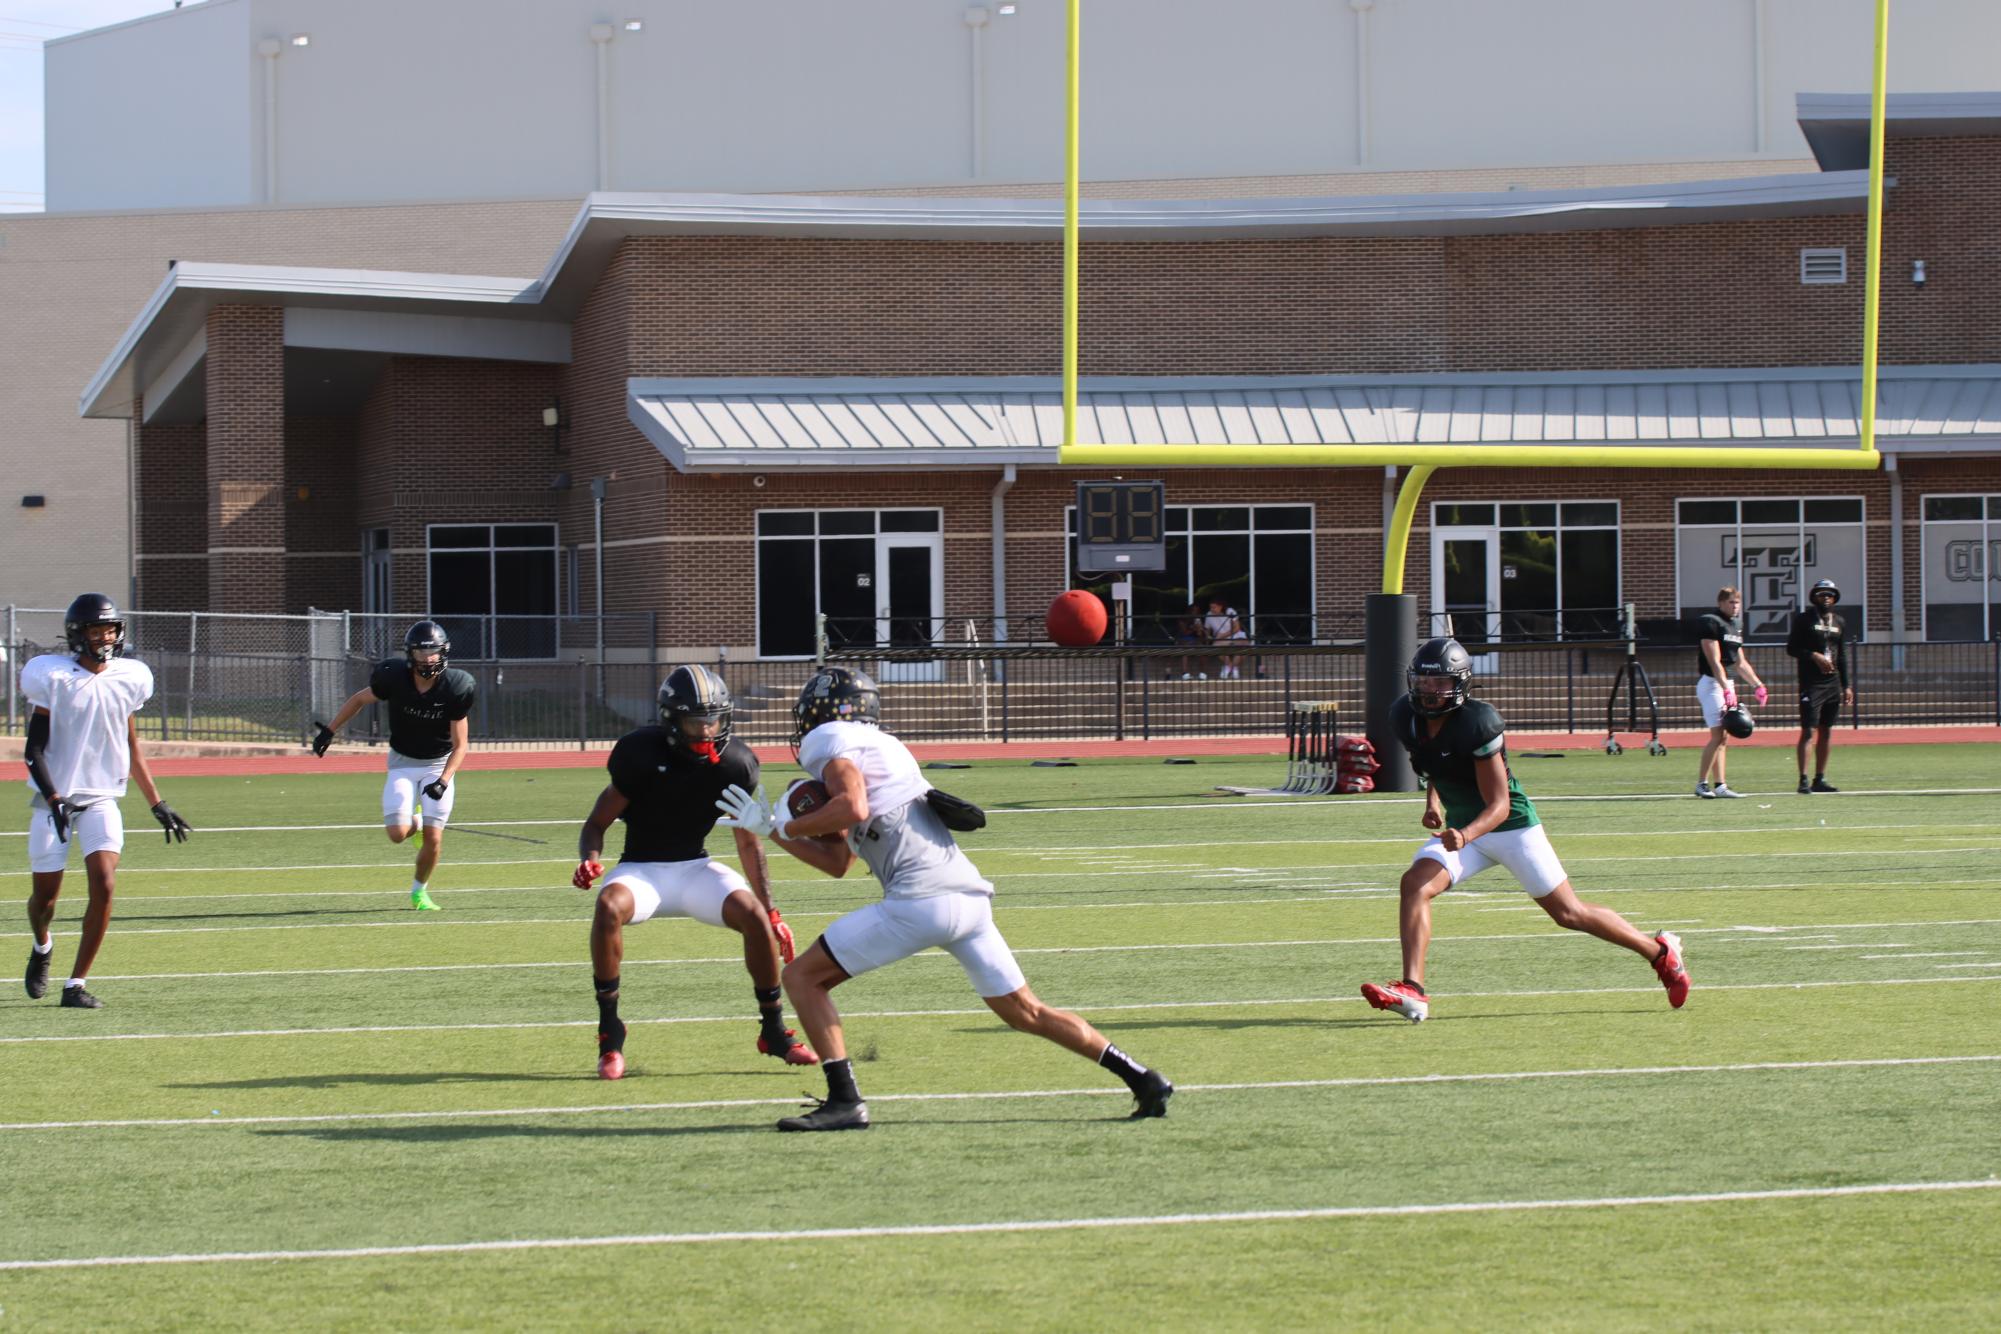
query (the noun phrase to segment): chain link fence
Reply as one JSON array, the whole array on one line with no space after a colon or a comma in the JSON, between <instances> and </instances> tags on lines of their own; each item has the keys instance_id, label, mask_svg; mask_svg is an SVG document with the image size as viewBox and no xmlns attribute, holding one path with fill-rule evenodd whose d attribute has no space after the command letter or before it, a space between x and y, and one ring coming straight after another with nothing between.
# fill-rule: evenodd
<instances>
[{"instance_id":1,"label":"chain link fence","mask_svg":"<svg viewBox=\"0 0 2001 1334\"><path fill-rule=\"evenodd\" d=\"M927 741L1142 739L1281 735L1291 706L1302 699L1337 703L1344 732L1363 730L1364 660L1360 643L1120 646L1079 649L960 642L917 648L832 647L826 660L868 671L882 684L885 723L905 739ZM154 670L156 693L139 718L147 739L303 744L349 695L365 686L375 661L398 654L410 618L337 613L284 616L128 612L128 651ZM479 685L470 731L477 743L525 746L599 746L655 718L655 691L669 665L656 653L657 626L652 616L570 618L442 618L454 640L453 661ZM1644 695L1611 697L1626 655L1623 643L1607 642L1476 646L1476 694L1497 706L1512 730L1599 733L1611 711L1620 731L1653 723ZM1850 646L1855 703L1842 717L1846 727L2001 724L2001 640L1996 642ZM810 660L735 660L713 652L700 659L723 674L738 701L737 734L761 745L791 739L791 703L815 666ZM65 651L61 610L5 608L6 730L21 735L27 707L18 690L18 666L37 653ZM1663 730L1700 728L1692 645L1643 645L1637 655L1655 690ZM1794 726L1794 669L1777 648L1752 647L1750 654L1775 693L1760 719L1770 728ZM383 739L387 722L370 708L345 730L348 739ZM504 650L524 645L538 653L509 658Z\"/></svg>"}]
</instances>

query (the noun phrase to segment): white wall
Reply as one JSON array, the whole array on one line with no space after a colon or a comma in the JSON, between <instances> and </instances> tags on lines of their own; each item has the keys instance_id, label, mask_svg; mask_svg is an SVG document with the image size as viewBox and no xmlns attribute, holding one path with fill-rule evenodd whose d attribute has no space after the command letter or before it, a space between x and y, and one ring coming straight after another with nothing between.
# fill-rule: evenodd
<instances>
[{"instance_id":1,"label":"white wall","mask_svg":"<svg viewBox=\"0 0 2001 1334\"><path fill-rule=\"evenodd\" d=\"M619 24L608 55L613 190L809 190L950 184L974 179L974 35L963 20L969 0L214 0L48 47L50 210L253 202L263 198L263 70L257 40L310 33L309 47L283 46L277 60L279 200L300 203L581 194L596 183L597 58L587 30L593 21ZM1366 167L1389 170L1808 156L1792 118L1795 93L1868 89L1874 0L1376 0L1367 16L1369 154L1357 155L1356 17L1345 0L1092 0L1085 11L1085 171L1093 179L1312 174ZM984 181L1048 182L1062 170L1063 0L1020 0L1012 17L994 11L983 33ZM1890 85L1898 92L2001 89L2001 5L1991 0L1895 0ZM1765 14L1762 60L1753 37Z\"/></svg>"}]
</instances>

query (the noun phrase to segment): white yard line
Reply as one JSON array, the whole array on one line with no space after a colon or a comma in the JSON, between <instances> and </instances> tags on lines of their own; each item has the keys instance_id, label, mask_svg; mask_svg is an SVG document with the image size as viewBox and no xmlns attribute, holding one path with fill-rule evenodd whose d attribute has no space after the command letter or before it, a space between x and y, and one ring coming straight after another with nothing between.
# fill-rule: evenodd
<instances>
[{"instance_id":1,"label":"white yard line","mask_svg":"<svg viewBox=\"0 0 2001 1334\"><path fill-rule=\"evenodd\" d=\"M595 1020L419 1025L379 1025L314 1028L143 1033L0 1036L0 1044L144 1041L187 1041L213 1039L487 1031L593 1028ZM1360 997L1343 995L1299 998L1153 1002L1121 1004L1077 1004L1073 1008L1088 1015L1168 1010L1362 1004ZM1908 986L1993 982L2001 977L1966 976L1953 978L1823 979L1794 982L1717 984L1697 987L1697 994L1766 991L1796 991L1843 987ZM1558 998L1610 995L1660 995L1659 985L1642 986L1451 993L1452 1000ZM905 1011L849 1012L845 1020L914 1018L991 1017L988 1009L955 1008ZM741 1024L745 1017L741 1014L626 1019L627 1026L720 1023Z\"/></svg>"},{"instance_id":2,"label":"white yard line","mask_svg":"<svg viewBox=\"0 0 2001 1334\"><path fill-rule=\"evenodd\" d=\"M2001 1063L2001 1054L1847 1059L1667 1066L1612 1067L1177 1085L1177 1094L1311 1090L1320 1089L1745 1073L1817 1071L1897 1067ZM452 1120L666 1112L796 1105L797 1097L777 1097L583 1105L216 1117L138 1118L0 1123L0 1131L160 1128ZM1088 1088L967 1092L869 1093L870 1102L961 1102L1131 1095L1115 1084Z\"/></svg>"},{"instance_id":3,"label":"white yard line","mask_svg":"<svg viewBox=\"0 0 2001 1334\"><path fill-rule=\"evenodd\" d=\"M1653 1195L1346 1206L1190 1214L1089 1217L786 1230L698 1232L476 1241L327 1249L0 1260L0 1270L73 1269L184 1264L376 1258L540 1250L731 1243L769 1243L1186 1226L1623 1208L1841 1198L1895 1194L1924 1194L1986 1190L2001 1187L2001 1179L1953 1181L1882 1182L1843 1186Z\"/></svg>"}]
</instances>

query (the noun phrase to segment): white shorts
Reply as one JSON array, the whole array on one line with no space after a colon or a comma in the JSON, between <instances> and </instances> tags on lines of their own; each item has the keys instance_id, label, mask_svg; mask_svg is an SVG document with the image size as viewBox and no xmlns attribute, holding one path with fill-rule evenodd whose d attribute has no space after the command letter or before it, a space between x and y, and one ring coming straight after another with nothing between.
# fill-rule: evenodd
<instances>
[{"instance_id":1,"label":"white shorts","mask_svg":"<svg viewBox=\"0 0 2001 1334\"><path fill-rule=\"evenodd\" d=\"M1009 947L992 921L992 896L982 893L950 893L923 897L884 899L841 917L828 927L820 939L840 967L852 978L936 946L951 954L960 964L977 993L984 998L1005 996L1023 988L1027 983Z\"/></svg>"},{"instance_id":2,"label":"white shorts","mask_svg":"<svg viewBox=\"0 0 2001 1334\"><path fill-rule=\"evenodd\" d=\"M686 917L714 926L724 926L722 907L729 895L739 890L749 893L749 885L736 870L710 858L689 861L620 863L605 880L605 889L618 882L627 885L634 902L633 925L659 915Z\"/></svg>"},{"instance_id":3,"label":"white shorts","mask_svg":"<svg viewBox=\"0 0 2001 1334\"><path fill-rule=\"evenodd\" d=\"M420 812L423 826L442 827L447 823L457 796L456 780L447 787L441 800L431 798L422 791L425 786L442 776L448 756L429 761L413 760L400 755L393 755L382 793L383 820L386 826L410 826L414 807Z\"/></svg>"},{"instance_id":4,"label":"white shorts","mask_svg":"<svg viewBox=\"0 0 2001 1334\"><path fill-rule=\"evenodd\" d=\"M1720 727L1726 710L1723 688L1713 676L1704 675L1698 678L1696 692L1706 727L1713 728Z\"/></svg>"},{"instance_id":5,"label":"white shorts","mask_svg":"<svg viewBox=\"0 0 2001 1334\"><path fill-rule=\"evenodd\" d=\"M117 800L107 796L72 817L67 841L58 840L51 815L44 804L37 800L31 802L31 818L28 836L30 867L33 872L63 871L66 867L70 850L79 846L86 857L100 851L121 852L124 840L122 814Z\"/></svg>"},{"instance_id":6,"label":"white shorts","mask_svg":"<svg viewBox=\"0 0 2001 1334\"><path fill-rule=\"evenodd\" d=\"M1498 863L1508 869L1532 898L1545 897L1568 879L1541 824L1522 829L1488 832L1457 852L1447 851L1437 837L1420 847L1416 857L1435 861L1447 869L1453 887Z\"/></svg>"}]
</instances>

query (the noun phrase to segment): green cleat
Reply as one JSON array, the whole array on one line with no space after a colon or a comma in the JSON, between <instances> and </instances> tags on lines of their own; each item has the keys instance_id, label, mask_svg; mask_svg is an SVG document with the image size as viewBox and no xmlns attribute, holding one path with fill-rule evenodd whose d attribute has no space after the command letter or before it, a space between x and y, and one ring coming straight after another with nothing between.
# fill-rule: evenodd
<instances>
[{"instance_id":1,"label":"green cleat","mask_svg":"<svg viewBox=\"0 0 2001 1334\"><path fill-rule=\"evenodd\" d=\"M410 898L413 910L422 911L441 911L440 907L432 900L425 889L412 890Z\"/></svg>"}]
</instances>

